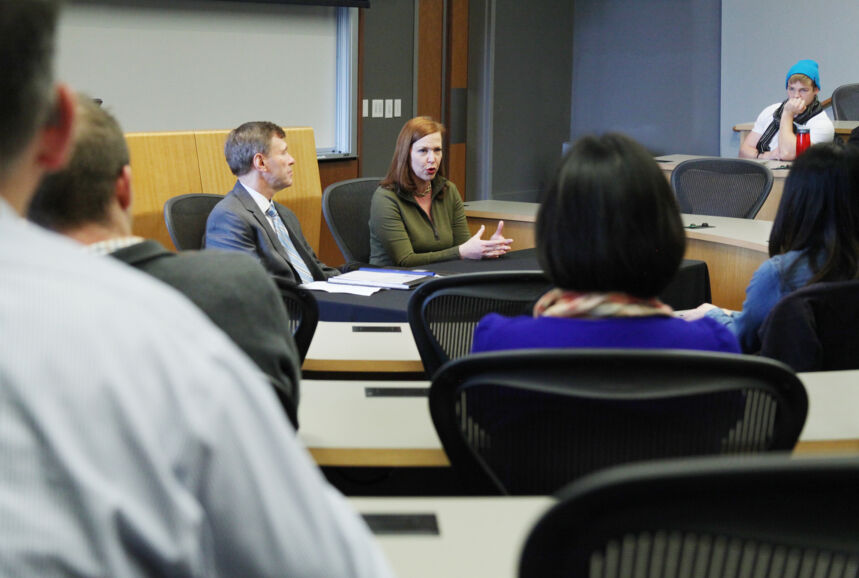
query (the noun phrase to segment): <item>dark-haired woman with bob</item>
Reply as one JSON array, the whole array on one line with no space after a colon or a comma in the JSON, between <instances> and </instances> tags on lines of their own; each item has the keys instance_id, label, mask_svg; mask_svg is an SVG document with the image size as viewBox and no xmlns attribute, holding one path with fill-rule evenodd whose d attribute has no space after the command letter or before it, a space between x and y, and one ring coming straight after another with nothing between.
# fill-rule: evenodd
<instances>
[{"instance_id":1,"label":"dark-haired woman with bob","mask_svg":"<svg viewBox=\"0 0 859 578\"><path fill-rule=\"evenodd\" d=\"M444 260L496 258L509 251L512 239L505 239L502 233L503 221L489 240L482 239L484 226L473 237L468 229L463 202L455 185L442 176L442 143L444 126L428 117L416 117L406 122L399 135L389 171L372 197L370 219L370 264L385 266L417 266Z\"/></svg>"},{"instance_id":2,"label":"dark-haired woman with bob","mask_svg":"<svg viewBox=\"0 0 859 578\"><path fill-rule=\"evenodd\" d=\"M769 259L760 266L750 281L741 312L730 312L705 303L695 311L721 322L736 334L745 352L757 352L760 348L759 328L770 311L780 299L795 290L813 283L856 279L859 275L859 151L854 147L833 143L812 145L795 160L786 179L782 197L769 240Z\"/></svg>"},{"instance_id":3,"label":"dark-haired woman with bob","mask_svg":"<svg viewBox=\"0 0 859 578\"><path fill-rule=\"evenodd\" d=\"M663 173L647 150L630 138L617 134L580 138L569 151L539 210L536 231L538 260L555 287L537 301L532 316L504 317L493 313L483 318L475 330L473 351L534 348L648 348L708 350L737 353L740 349L734 335L714 319L704 318L691 322L675 317L671 308L657 299L660 292L669 284L680 266L685 248L685 234L675 198Z\"/></svg>"}]
</instances>

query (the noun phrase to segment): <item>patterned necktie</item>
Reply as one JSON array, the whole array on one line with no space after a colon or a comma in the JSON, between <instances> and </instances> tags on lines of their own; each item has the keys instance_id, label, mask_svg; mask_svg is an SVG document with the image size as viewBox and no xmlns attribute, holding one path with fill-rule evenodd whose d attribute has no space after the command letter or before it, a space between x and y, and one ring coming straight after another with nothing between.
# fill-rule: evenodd
<instances>
[{"instance_id":1,"label":"patterned necktie","mask_svg":"<svg viewBox=\"0 0 859 578\"><path fill-rule=\"evenodd\" d=\"M270 217L274 223L275 231L281 243L286 249L288 254L289 260L301 279L301 283L309 283L314 280L313 276L293 243L283 222L272 203L266 211L266 215Z\"/></svg>"}]
</instances>

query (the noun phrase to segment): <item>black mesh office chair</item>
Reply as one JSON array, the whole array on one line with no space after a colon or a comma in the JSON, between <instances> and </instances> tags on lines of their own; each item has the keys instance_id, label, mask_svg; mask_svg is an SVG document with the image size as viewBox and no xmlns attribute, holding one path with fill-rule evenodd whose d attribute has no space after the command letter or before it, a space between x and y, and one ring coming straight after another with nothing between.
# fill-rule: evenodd
<instances>
[{"instance_id":1,"label":"black mesh office chair","mask_svg":"<svg viewBox=\"0 0 859 578\"><path fill-rule=\"evenodd\" d=\"M751 356L693 351L653 350L557 349L506 351L476 354L447 363L433 378L429 396L431 417L449 460L468 491L477 494L549 494L583 475L617 464L663 458L716 454L745 454L794 448L807 414L807 395L801 382L789 368L772 360Z\"/></svg>"},{"instance_id":2,"label":"black mesh office chair","mask_svg":"<svg viewBox=\"0 0 859 578\"><path fill-rule=\"evenodd\" d=\"M174 245L177 250L197 250L202 248L207 218L216 204L223 199L223 195L193 193L181 195L168 199L164 205L164 216L168 232Z\"/></svg>"},{"instance_id":3,"label":"black mesh office chair","mask_svg":"<svg viewBox=\"0 0 859 578\"><path fill-rule=\"evenodd\" d=\"M311 292L289 281L279 278L274 278L275 282L279 289L289 318L289 330L293 336L302 362L304 361L318 323L319 317L318 303Z\"/></svg>"},{"instance_id":4,"label":"black mesh office chair","mask_svg":"<svg viewBox=\"0 0 859 578\"><path fill-rule=\"evenodd\" d=\"M766 318L759 331L762 345L760 354L789 364L796 371L811 371L859 369L859 280L852 281L821 283L810 285L793 292L779 301Z\"/></svg>"},{"instance_id":5,"label":"black mesh office chair","mask_svg":"<svg viewBox=\"0 0 859 578\"><path fill-rule=\"evenodd\" d=\"M859 558L859 458L791 459L784 454L738 458L718 457L663 461L608 469L574 483L559 493L560 502L543 515L529 534L520 558L519 578L577 577L582 578L658 577L687 578L799 577L838 578L857 575Z\"/></svg>"},{"instance_id":6,"label":"black mesh office chair","mask_svg":"<svg viewBox=\"0 0 859 578\"><path fill-rule=\"evenodd\" d=\"M773 174L765 165L751 160L723 158L702 158L689 160L679 163L671 175L671 185L675 192L681 213L754 219L769 194L773 184Z\"/></svg>"},{"instance_id":7,"label":"black mesh office chair","mask_svg":"<svg viewBox=\"0 0 859 578\"><path fill-rule=\"evenodd\" d=\"M334 239L344 258L347 263L368 263L370 256L370 238L369 223L371 198L381 179L373 177L346 180L331 184L324 191L322 201L323 214Z\"/></svg>"},{"instance_id":8,"label":"black mesh office chair","mask_svg":"<svg viewBox=\"0 0 859 578\"><path fill-rule=\"evenodd\" d=\"M834 120L859 120L859 83L840 85L833 92L831 98L831 102L833 113Z\"/></svg>"},{"instance_id":9,"label":"black mesh office chair","mask_svg":"<svg viewBox=\"0 0 859 578\"><path fill-rule=\"evenodd\" d=\"M409 300L407 311L409 324L427 375L431 377L446 361L464 356L471 351L474 328L482 317L491 312L512 316L525 314L530 315L536 300L551 288L551 284L541 271L507 271L465 274L434 279L418 286Z\"/></svg>"},{"instance_id":10,"label":"black mesh office chair","mask_svg":"<svg viewBox=\"0 0 859 578\"><path fill-rule=\"evenodd\" d=\"M177 250L196 250L201 249L208 216L214 207L224 196L209 194L185 194L168 199L164 206L165 221L172 240ZM274 278L286 307L290 322L288 329L293 335L302 361L305 357L317 325L319 316L317 301L311 293L285 280Z\"/></svg>"}]
</instances>

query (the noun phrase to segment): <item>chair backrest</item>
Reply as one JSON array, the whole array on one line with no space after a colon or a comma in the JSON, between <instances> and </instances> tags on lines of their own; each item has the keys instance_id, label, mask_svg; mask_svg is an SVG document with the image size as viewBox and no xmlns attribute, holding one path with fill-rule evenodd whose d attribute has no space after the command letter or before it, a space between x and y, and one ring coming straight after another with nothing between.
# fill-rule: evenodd
<instances>
[{"instance_id":1,"label":"chair backrest","mask_svg":"<svg viewBox=\"0 0 859 578\"><path fill-rule=\"evenodd\" d=\"M433 378L429 396L432 420L448 457L467 490L474 493L547 494L588 473L617 464L662 458L715 454L744 454L794 448L808 412L805 388L793 372L781 363L758 357L697 351L598 349L557 349L553 350L516 350L477 354L449 362Z\"/></svg>"},{"instance_id":2,"label":"chair backrest","mask_svg":"<svg viewBox=\"0 0 859 578\"><path fill-rule=\"evenodd\" d=\"M859 557L859 458L791 459L786 454L737 458L717 457L663 461L613 468L577 481L559 493L560 502L544 514L531 531L520 556L519 578L548 578L564 576L611 578L630 576L691 578L740 578L748 575L775 578L806 576L825 578L856 576Z\"/></svg>"},{"instance_id":3,"label":"chair backrest","mask_svg":"<svg viewBox=\"0 0 859 578\"><path fill-rule=\"evenodd\" d=\"M312 293L289 281L279 278L274 278L282 297L289 319L289 330L294 337L301 361L304 361L318 323L319 317L318 303Z\"/></svg>"},{"instance_id":4,"label":"chair backrest","mask_svg":"<svg viewBox=\"0 0 859 578\"><path fill-rule=\"evenodd\" d=\"M369 223L371 198L381 179L376 177L345 180L331 184L324 191L322 201L323 214L334 239L346 262L368 263L370 256L370 238Z\"/></svg>"},{"instance_id":5,"label":"chair backrest","mask_svg":"<svg viewBox=\"0 0 859 578\"><path fill-rule=\"evenodd\" d=\"M791 293L779 301L766 318L759 331L762 345L761 354L781 361L789 365L796 371L809 371L859 369L859 279L850 281L819 283L807 286Z\"/></svg>"},{"instance_id":6,"label":"chair backrest","mask_svg":"<svg viewBox=\"0 0 859 578\"><path fill-rule=\"evenodd\" d=\"M407 311L409 324L427 375L431 377L448 360L462 357L471 351L475 326L488 313L497 313L509 316L530 315L535 301L551 288L551 284L541 271L507 271L465 274L438 278L419 285L409 300Z\"/></svg>"},{"instance_id":7,"label":"chair backrest","mask_svg":"<svg viewBox=\"0 0 859 578\"><path fill-rule=\"evenodd\" d=\"M715 158L689 159L677 165L671 175L671 185L674 190L680 209L682 213L753 219L769 195L773 182L773 175L769 168L758 162L745 159Z\"/></svg>"},{"instance_id":8,"label":"chair backrest","mask_svg":"<svg viewBox=\"0 0 859 578\"><path fill-rule=\"evenodd\" d=\"M169 234L174 245L177 250L197 250L202 248L207 218L216 204L223 199L223 195L193 193L176 196L167 200L164 205L164 217Z\"/></svg>"},{"instance_id":9,"label":"chair backrest","mask_svg":"<svg viewBox=\"0 0 859 578\"><path fill-rule=\"evenodd\" d=\"M840 85L833 92L831 98L831 102L833 114L835 120L859 120L859 83Z\"/></svg>"}]
</instances>

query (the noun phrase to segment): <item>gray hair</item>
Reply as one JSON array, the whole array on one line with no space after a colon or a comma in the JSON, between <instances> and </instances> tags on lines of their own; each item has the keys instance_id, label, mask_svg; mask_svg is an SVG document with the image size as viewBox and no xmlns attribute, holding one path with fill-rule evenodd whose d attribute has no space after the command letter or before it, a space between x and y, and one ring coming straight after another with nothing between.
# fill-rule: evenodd
<instances>
[{"instance_id":1,"label":"gray hair","mask_svg":"<svg viewBox=\"0 0 859 578\"><path fill-rule=\"evenodd\" d=\"M249 172L253 166L253 159L256 154L269 155L272 137L285 138L285 131L275 123L264 121L246 122L230 132L227 138L224 151L227 162L233 174L237 176L241 176Z\"/></svg>"}]
</instances>

